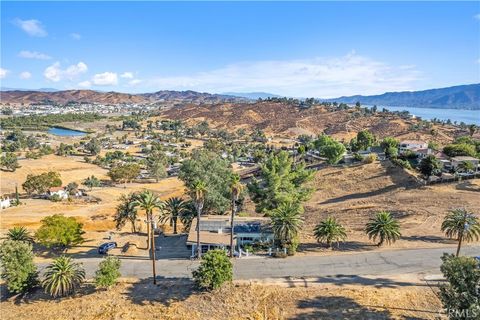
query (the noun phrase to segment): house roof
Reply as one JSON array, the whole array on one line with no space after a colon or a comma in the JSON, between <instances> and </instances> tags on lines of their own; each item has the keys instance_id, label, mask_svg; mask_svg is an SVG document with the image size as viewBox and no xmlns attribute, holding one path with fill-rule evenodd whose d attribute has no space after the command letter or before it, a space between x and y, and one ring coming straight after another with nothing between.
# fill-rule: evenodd
<instances>
[{"instance_id":1,"label":"house roof","mask_svg":"<svg viewBox=\"0 0 480 320\"><path fill-rule=\"evenodd\" d=\"M474 157L468 156L458 156L450 158L455 161L479 161L479 159Z\"/></svg>"},{"instance_id":2,"label":"house roof","mask_svg":"<svg viewBox=\"0 0 480 320\"><path fill-rule=\"evenodd\" d=\"M404 140L399 143L401 144L426 144L426 142L418 140Z\"/></svg>"},{"instance_id":3,"label":"house roof","mask_svg":"<svg viewBox=\"0 0 480 320\"><path fill-rule=\"evenodd\" d=\"M57 192L61 190L63 191L64 189L64 187L51 187L49 190L49 192Z\"/></svg>"}]
</instances>

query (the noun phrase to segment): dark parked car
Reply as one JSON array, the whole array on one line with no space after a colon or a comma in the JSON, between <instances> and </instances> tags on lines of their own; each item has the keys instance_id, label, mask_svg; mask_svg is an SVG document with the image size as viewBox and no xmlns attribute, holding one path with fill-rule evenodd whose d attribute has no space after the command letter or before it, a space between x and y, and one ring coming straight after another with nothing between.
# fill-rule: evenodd
<instances>
[{"instance_id":1,"label":"dark parked car","mask_svg":"<svg viewBox=\"0 0 480 320\"><path fill-rule=\"evenodd\" d=\"M99 246L98 251L99 254L107 254L109 250L117 247L117 243L115 242L106 242L108 243L103 243L103 244Z\"/></svg>"}]
</instances>

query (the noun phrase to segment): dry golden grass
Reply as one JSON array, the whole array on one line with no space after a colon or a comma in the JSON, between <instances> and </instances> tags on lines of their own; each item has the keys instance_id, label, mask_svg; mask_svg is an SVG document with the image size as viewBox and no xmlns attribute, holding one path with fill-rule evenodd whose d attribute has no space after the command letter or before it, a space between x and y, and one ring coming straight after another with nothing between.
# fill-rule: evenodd
<instances>
[{"instance_id":1,"label":"dry golden grass","mask_svg":"<svg viewBox=\"0 0 480 320\"><path fill-rule=\"evenodd\" d=\"M388 288L348 285L340 287L329 285L299 288L291 288L269 285L235 285L225 287L213 292L197 292L189 281L184 280L164 281L157 287L146 281L130 284L122 283L107 291L94 291L92 287L86 287L75 297L53 300L41 293L36 293L21 301L10 300L1 302L2 320L39 319L93 319L97 320L116 319L220 319L390 319L434 319L441 308L440 302L429 287L411 286Z\"/></svg>"}]
</instances>

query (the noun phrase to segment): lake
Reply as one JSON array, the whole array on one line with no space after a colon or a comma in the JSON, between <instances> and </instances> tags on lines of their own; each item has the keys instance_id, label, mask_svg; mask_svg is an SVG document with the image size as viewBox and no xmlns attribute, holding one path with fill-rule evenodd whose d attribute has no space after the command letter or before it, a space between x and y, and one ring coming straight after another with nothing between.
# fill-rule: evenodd
<instances>
[{"instance_id":1,"label":"lake","mask_svg":"<svg viewBox=\"0 0 480 320\"><path fill-rule=\"evenodd\" d=\"M449 109L425 108L399 107L384 107L378 106L379 112L383 108L392 111L407 111L411 114L421 118L425 120L430 120L436 118L442 120L446 120L457 121L458 123L463 122L467 124L475 124L480 125L480 110Z\"/></svg>"},{"instance_id":2,"label":"lake","mask_svg":"<svg viewBox=\"0 0 480 320\"><path fill-rule=\"evenodd\" d=\"M48 131L49 134L51 134L59 136L85 136L86 134L85 132L74 130L57 127L51 127Z\"/></svg>"}]
</instances>

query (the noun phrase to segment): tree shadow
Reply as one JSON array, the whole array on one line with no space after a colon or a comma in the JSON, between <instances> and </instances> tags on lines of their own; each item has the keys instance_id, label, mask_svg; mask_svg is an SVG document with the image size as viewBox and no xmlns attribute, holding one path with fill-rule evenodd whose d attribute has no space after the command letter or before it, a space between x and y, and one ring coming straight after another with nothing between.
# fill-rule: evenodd
<instances>
[{"instance_id":1,"label":"tree shadow","mask_svg":"<svg viewBox=\"0 0 480 320\"><path fill-rule=\"evenodd\" d=\"M374 250L378 248L378 246L374 244L356 241L346 241L341 243L340 243L338 247L335 244L333 249L329 249L325 244L319 243L303 243L299 244L298 251L301 252L320 252L318 251L327 252L348 252L365 251L369 251Z\"/></svg>"},{"instance_id":2,"label":"tree shadow","mask_svg":"<svg viewBox=\"0 0 480 320\"><path fill-rule=\"evenodd\" d=\"M401 239L402 240L410 241L415 242L421 241L422 242L439 243L446 244L455 244L458 242L454 239L450 239L442 237L429 235L427 236L402 236Z\"/></svg>"},{"instance_id":3,"label":"tree shadow","mask_svg":"<svg viewBox=\"0 0 480 320\"><path fill-rule=\"evenodd\" d=\"M328 204L341 202L351 200L358 199L367 198L379 195L393 191L399 188L397 185L391 185L375 190L366 192L351 194L346 195L335 198L329 199L320 203L321 204Z\"/></svg>"},{"instance_id":4,"label":"tree shadow","mask_svg":"<svg viewBox=\"0 0 480 320\"><path fill-rule=\"evenodd\" d=\"M387 310L377 310L373 308L361 305L353 299L341 296L333 296L327 297L317 296L319 297L299 301L298 306L299 309L307 309L306 311L295 316L291 319L360 319L391 319L391 313Z\"/></svg>"},{"instance_id":5,"label":"tree shadow","mask_svg":"<svg viewBox=\"0 0 480 320\"><path fill-rule=\"evenodd\" d=\"M155 303L160 303L167 306L174 302L184 300L197 291L197 289L193 281L189 278L179 278L177 277L169 278L157 276L157 284L154 286L152 277L146 278L132 284L132 285L124 295L133 303L144 306L145 305L151 305Z\"/></svg>"},{"instance_id":6,"label":"tree shadow","mask_svg":"<svg viewBox=\"0 0 480 320\"><path fill-rule=\"evenodd\" d=\"M477 185L472 183L471 181L464 181L458 184L454 187L458 190L469 191L476 192L480 192L480 186Z\"/></svg>"},{"instance_id":7,"label":"tree shadow","mask_svg":"<svg viewBox=\"0 0 480 320\"><path fill-rule=\"evenodd\" d=\"M298 279L286 277L285 280L289 287L309 287L310 285L323 284L330 284L341 287L347 285L356 285L369 286L377 288L387 288L410 287L428 286L425 284L413 282L398 281L386 278L369 278L361 276L354 275L350 275L336 274L338 275L320 277L312 279L300 278Z\"/></svg>"}]
</instances>

